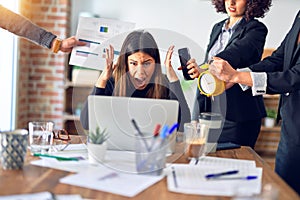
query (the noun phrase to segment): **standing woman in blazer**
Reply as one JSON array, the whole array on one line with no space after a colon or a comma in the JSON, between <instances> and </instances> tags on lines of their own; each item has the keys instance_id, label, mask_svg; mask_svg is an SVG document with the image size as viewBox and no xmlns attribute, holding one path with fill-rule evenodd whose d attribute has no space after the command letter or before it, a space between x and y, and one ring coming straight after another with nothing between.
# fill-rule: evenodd
<instances>
[{"instance_id":1,"label":"standing woman in blazer","mask_svg":"<svg viewBox=\"0 0 300 200\"><path fill-rule=\"evenodd\" d=\"M278 120L281 119L281 131L280 140L276 155L275 170L300 196L300 130L300 111L299 113L300 107L300 9L291 28L280 45L273 54L262 61L247 68L241 72L234 70L225 60L216 60L210 68L210 71L222 80L232 83L239 83L245 85L250 86L253 95L272 94L280 94ZM246 67L248 66L239 66L239 68Z\"/></svg>"},{"instance_id":2,"label":"standing woman in blazer","mask_svg":"<svg viewBox=\"0 0 300 200\"><path fill-rule=\"evenodd\" d=\"M228 61L234 68L241 66L248 66L260 61L263 51L266 36L268 31L265 25L253 18L263 17L271 5L271 0L212 0L212 4L216 7L217 12L226 13L228 18L214 25L211 34L205 57L205 62L207 62L215 57L218 57ZM253 148L257 139L260 130L262 118L266 116L266 113L262 96L253 97L250 91L244 93L238 85L234 85L229 89L227 89L225 93L220 96L216 96L213 104L211 99L203 95L197 89L196 99L192 115L192 120L198 120L199 113L206 112L211 112L216 102L222 102L226 106L220 106L220 111L224 115L225 121L218 142L231 142L242 145L249 146ZM223 102L226 97L226 103ZM226 115L224 110L226 108Z\"/></svg>"}]
</instances>

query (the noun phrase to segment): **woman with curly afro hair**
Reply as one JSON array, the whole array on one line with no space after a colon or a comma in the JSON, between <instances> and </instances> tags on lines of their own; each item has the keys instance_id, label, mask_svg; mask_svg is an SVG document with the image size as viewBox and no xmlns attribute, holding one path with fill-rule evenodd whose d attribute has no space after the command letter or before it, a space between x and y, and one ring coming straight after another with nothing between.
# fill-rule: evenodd
<instances>
[{"instance_id":1,"label":"woman with curly afro hair","mask_svg":"<svg viewBox=\"0 0 300 200\"><path fill-rule=\"evenodd\" d=\"M271 5L271 0L212 0L212 3L215 7L217 12L226 13L228 17L220 22L216 23L213 27L208 45L204 62L214 59L221 58L228 61L233 68L244 66L249 66L260 61L263 52L266 36L268 31L265 25L254 18L264 17ZM262 118L266 117L266 113L262 96L252 96L251 90L243 91L238 84L226 85L226 92L215 97L213 102L210 97L205 97L198 89L192 115L192 120L197 120L201 112L219 112L223 115L224 121L224 125L221 131L218 143L230 142L254 148L260 130Z\"/></svg>"}]
</instances>

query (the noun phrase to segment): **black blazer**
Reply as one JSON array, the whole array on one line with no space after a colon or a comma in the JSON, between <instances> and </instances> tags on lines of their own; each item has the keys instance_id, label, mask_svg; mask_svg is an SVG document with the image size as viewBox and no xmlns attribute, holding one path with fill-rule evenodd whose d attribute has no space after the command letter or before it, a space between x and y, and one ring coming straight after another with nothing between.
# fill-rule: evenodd
<instances>
[{"instance_id":1,"label":"black blazer","mask_svg":"<svg viewBox=\"0 0 300 200\"><path fill-rule=\"evenodd\" d=\"M268 31L265 25L254 19L249 20L248 22L243 18L230 39L225 49L216 56L228 61L232 66L234 68L240 68L247 67L260 61L263 51L266 36ZM214 102L222 101L224 105L221 106L221 111L224 116L226 112L226 119L237 122L259 119L265 117L266 113L262 96L252 96L251 90L243 91L238 84L236 84L221 95L216 97ZM218 38L219 35L226 20L224 20L214 25L210 37L210 41L207 48L205 60L206 62L208 58L208 53ZM200 112L206 111L210 111L210 99L200 94L199 90L197 90L197 99L199 106ZM195 113L193 113L193 118L195 117Z\"/></svg>"},{"instance_id":2,"label":"black blazer","mask_svg":"<svg viewBox=\"0 0 300 200\"><path fill-rule=\"evenodd\" d=\"M281 44L273 54L265 59L261 62L250 67L251 71L262 72L262 71L267 72L267 94L281 94L279 106L279 120L281 117L283 121L282 121L289 138L294 142L299 145L300 145L300 75L300 44L297 45L298 36L300 29L300 10L296 17L292 27Z\"/></svg>"}]
</instances>

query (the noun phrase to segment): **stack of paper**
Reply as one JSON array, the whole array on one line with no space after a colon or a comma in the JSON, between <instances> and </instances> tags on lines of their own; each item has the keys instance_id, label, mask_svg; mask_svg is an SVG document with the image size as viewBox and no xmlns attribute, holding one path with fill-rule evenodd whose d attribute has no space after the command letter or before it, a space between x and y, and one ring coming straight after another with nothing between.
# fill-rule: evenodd
<instances>
[{"instance_id":1,"label":"stack of paper","mask_svg":"<svg viewBox=\"0 0 300 200\"><path fill-rule=\"evenodd\" d=\"M247 196L255 195L261 193L261 188L262 168L257 168L254 161L232 159L209 157L203 157L198 162L196 166L194 161L189 164L173 164L168 170L167 175L168 190L175 192L191 194L221 196L234 196L238 195ZM239 172L237 174L225 175L219 178L211 179L207 179L205 175L212 174L217 174L226 172L236 170ZM247 179L247 177L256 177L253 179Z\"/></svg>"},{"instance_id":2,"label":"stack of paper","mask_svg":"<svg viewBox=\"0 0 300 200\"><path fill-rule=\"evenodd\" d=\"M40 157L43 159L32 161L31 164L40 166L53 168L77 173L77 174L68 176L59 180L63 183L87 188L99 190L129 197L132 197L136 195L162 179L165 175L159 176L154 176L138 175L135 168L135 156L134 152L118 151L107 151L105 162L97 165L92 165L88 162L86 146L83 144L71 144L63 151L50 154L54 156L69 157L82 157L87 159L76 161L60 161L54 158L44 157Z\"/></svg>"}]
</instances>

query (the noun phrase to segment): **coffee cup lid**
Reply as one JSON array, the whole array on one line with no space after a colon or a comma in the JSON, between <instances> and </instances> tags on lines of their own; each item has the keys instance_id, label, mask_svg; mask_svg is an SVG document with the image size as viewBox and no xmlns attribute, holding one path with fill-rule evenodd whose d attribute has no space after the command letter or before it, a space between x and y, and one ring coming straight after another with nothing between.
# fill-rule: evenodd
<instances>
[{"instance_id":1,"label":"coffee cup lid","mask_svg":"<svg viewBox=\"0 0 300 200\"><path fill-rule=\"evenodd\" d=\"M200 113L199 118L199 119L206 120L220 120L222 119L222 115L218 113L204 112L202 113Z\"/></svg>"}]
</instances>

